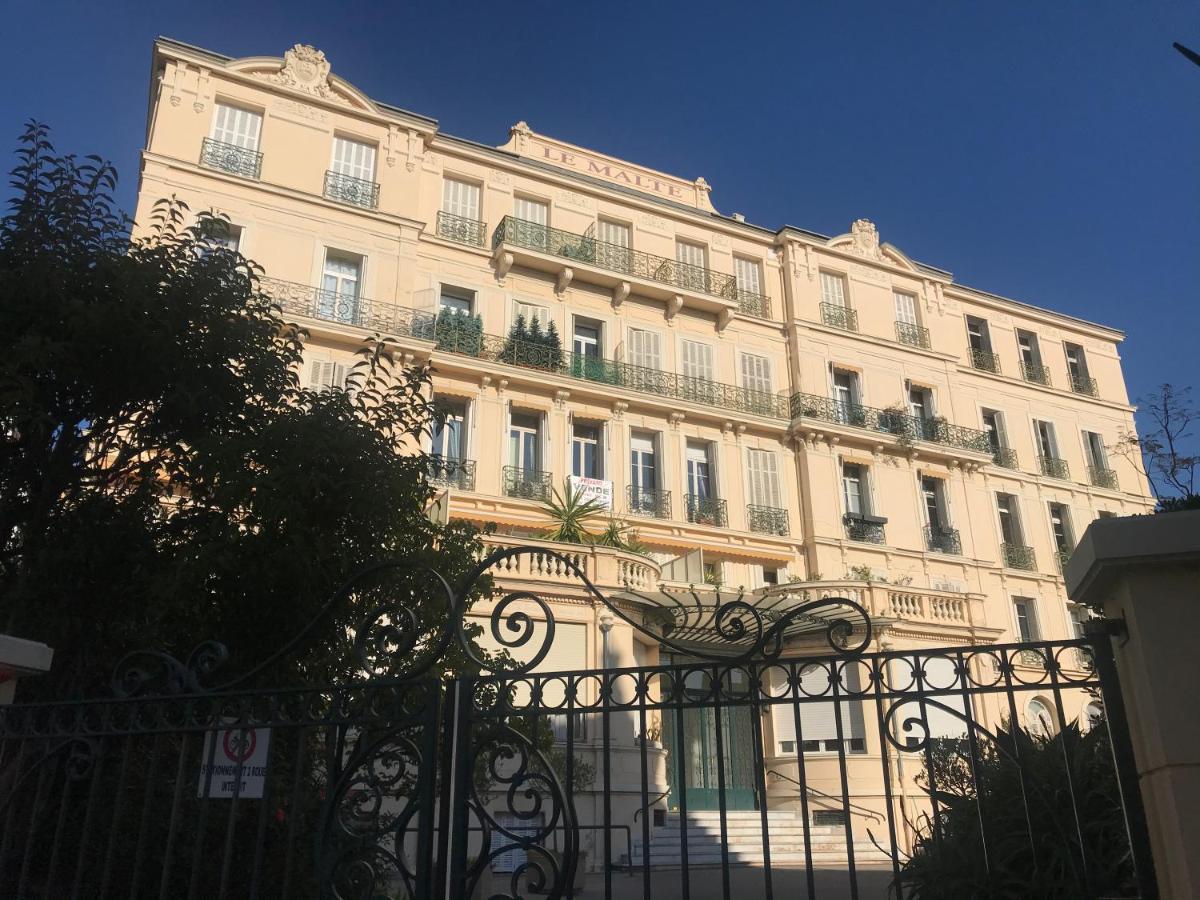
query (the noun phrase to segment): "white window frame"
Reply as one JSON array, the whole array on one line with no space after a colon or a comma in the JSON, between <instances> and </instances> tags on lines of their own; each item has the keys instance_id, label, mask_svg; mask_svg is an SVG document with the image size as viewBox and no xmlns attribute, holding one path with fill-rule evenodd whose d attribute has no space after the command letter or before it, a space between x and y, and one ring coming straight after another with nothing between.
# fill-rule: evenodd
<instances>
[{"instance_id":1,"label":"white window frame","mask_svg":"<svg viewBox=\"0 0 1200 900\"><path fill-rule=\"evenodd\" d=\"M355 138L335 133L332 140L330 171L353 178L374 183L376 172L377 145ZM345 152L351 153L351 158L346 158ZM343 155L339 159L339 150L343 150ZM354 159L360 153L362 159Z\"/></svg>"},{"instance_id":2,"label":"white window frame","mask_svg":"<svg viewBox=\"0 0 1200 900\"><path fill-rule=\"evenodd\" d=\"M1047 458L1062 459L1061 448L1058 442L1056 429L1054 423L1048 420L1035 417L1031 419L1033 430L1034 445L1038 456L1044 456L1039 424L1047 426L1050 448L1055 452Z\"/></svg>"},{"instance_id":3,"label":"white window frame","mask_svg":"<svg viewBox=\"0 0 1200 900\"><path fill-rule=\"evenodd\" d=\"M760 260L740 255L734 255L734 268L735 280L738 290L762 296L766 294L763 289L763 267Z\"/></svg>"},{"instance_id":4,"label":"white window frame","mask_svg":"<svg viewBox=\"0 0 1200 900\"><path fill-rule=\"evenodd\" d=\"M912 292L893 287L894 312L896 321L900 323L920 327L920 320L916 294ZM907 313L909 317L902 316L901 303L901 298L906 298L908 308Z\"/></svg>"},{"instance_id":5,"label":"white window frame","mask_svg":"<svg viewBox=\"0 0 1200 900\"><path fill-rule=\"evenodd\" d=\"M819 274L821 297L821 302L845 309L851 309L848 280L845 274L834 270L820 269ZM835 283L840 287L837 291L830 290Z\"/></svg>"},{"instance_id":6,"label":"white window frame","mask_svg":"<svg viewBox=\"0 0 1200 900\"><path fill-rule=\"evenodd\" d=\"M742 351L739 356L739 369L741 381L741 385L744 390L771 395L773 390L771 358L767 356L746 351ZM748 371L748 362L751 369L756 371Z\"/></svg>"},{"instance_id":7,"label":"white window frame","mask_svg":"<svg viewBox=\"0 0 1200 900\"><path fill-rule=\"evenodd\" d=\"M658 371L663 371L662 336L658 331L639 326L629 325L626 330L626 343L623 362ZM651 336L654 344L656 365L650 366L646 364L646 357L640 355L635 360L633 350L633 336L634 332Z\"/></svg>"},{"instance_id":8,"label":"white window frame","mask_svg":"<svg viewBox=\"0 0 1200 900\"><path fill-rule=\"evenodd\" d=\"M218 100L215 104L209 135L212 140L256 152L260 150L262 128L264 117L263 111L236 103ZM255 127L244 129L229 127L228 121L230 114L242 114L248 117L244 122ZM223 112L226 120L226 124L221 124Z\"/></svg>"},{"instance_id":9,"label":"white window frame","mask_svg":"<svg viewBox=\"0 0 1200 900\"><path fill-rule=\"evenodd\" d=\"M482 221L482 185L477 181L452 175L444 175L443 180L443 187L441 211L457 217L476 222ZM473 192L474 203L466 202Z\"/></svg>"},{"instance_id":10,"label":"white window frame","mask_svg":"<svg viewBox=\"0 0 1200 900\"><path fill-rule=\"evenodd\" d=\"M678 346L678 357L680 361L680 374L686 377L712 382L716 380L716 354L713 345L691 338L680 338Z\"/></svg>"},{"instance_id":11,"label":"white window frame","mask_svg":"<svg viewBox=\"0 0 1200 900\"><path fill-rule=\"evenodd\" d=\"M548 227L550 226L550 202L545 199L530 195L520 194L514 194L514 218ZM521 204L526 204L528 208L540 208L543 212L542 219L529 217L521 212Z\"/></svg>"},{"instance_id":12,"label":"white window frame","mask_svg":"<svg viewBox=\"0 0 1200 900\"><path fill-rule=\"evenodd\" d=\"M1003 526L1003 516L1001 512L1000 500L1001 496L1009 498L1009 520L1013 527L1014 537L1017 541L1016 546L1028 546L1024 526L1019 495L1005 491L997 491L993 494L997 527L1001 543L1006 543Z\"/></svg>"},{"instance_id":13,"label":"white window frame","mask_svg":"<svg viewBox=\"0 0 1200 900\"><path fill-rule=\"evenodd\" d=\"M784 507L779 474L778 456L774 451L757 448L746 448L746 473L747 483L746 492L750 504L779 509Z\"/></svg>"}]
</instances>

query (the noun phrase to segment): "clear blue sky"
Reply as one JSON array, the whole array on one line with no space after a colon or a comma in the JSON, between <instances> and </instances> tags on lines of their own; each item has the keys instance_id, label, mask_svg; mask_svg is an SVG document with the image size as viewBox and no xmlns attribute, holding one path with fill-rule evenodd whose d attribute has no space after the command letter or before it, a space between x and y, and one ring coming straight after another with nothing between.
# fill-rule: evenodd
<instances>
[{"instance_id":1,"label":"clear blue sky","mask_svg":"<svg viewBox=\"0 0 1200 900\"><path fill-rule=\"evenodd\" d=\"M883 238L920 260L951 270L959 282L1126 329L1125 370L1134 398L1163 381L1200 386L1200 252L1200 69L1170 48L1174 39L1200 50L1200 5L1172 0L963 0L932 2L636 3L313 3L33 4L3 0L6 41L0 124L10 143L28 116L51 124L58 149L108 156L124 175L118 199L130 208L144 128L152 40L159 33L230 55L277 55L297 41L325 50L337 72L374 97L437 118L448 132L494 145L506 141L508 125L524 118L536 130L682 176L707 178L717 207L770 227L788 223L829 234L843 233L857 216L874 219Z\"/></svg>"}]
</instances>

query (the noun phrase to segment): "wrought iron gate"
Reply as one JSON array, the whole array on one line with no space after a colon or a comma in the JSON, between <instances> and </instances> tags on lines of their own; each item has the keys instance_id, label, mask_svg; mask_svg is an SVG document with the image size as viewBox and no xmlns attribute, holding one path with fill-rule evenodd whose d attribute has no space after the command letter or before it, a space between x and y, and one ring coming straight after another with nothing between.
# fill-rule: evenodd
<instances>
[{"instance_id":1,"label":"wrought iron gate","mask_svg":"<svg viewBox=\"0 0 1200 900\"><path fill-rule=\"evenodd\" d=\"M921 879L962 876L962 896L1022 872L1063 897L1153 897L1155 884L1108 636L1058 642L874 651L872 624L862 607L845 597L771 605L697 594L688 624L632 614L637 596L610 603L563 557L558 561L635 634L672 655L666 664L614 670L540 671L555 636L555 612L544 599L520 592L497 597L484 624L493 641L522 659L481 656L467 636L465 600L475 579L510 556L545 551L514 548L484 558L457 592L431 573L430 583L446 594L447 621L432 633L420 632L402 596L367 612L354 638L360 674L341 683L282 688L254 687L265 667L215 688L205 686L221 657L219 645L205 644L184 664L160 654L131 656L117 671L112 696L101 701L0 707L0 897L299 897L376 898L797 896L865 898L935 896ZM475 675L443 676L450 654L464 654ZM330 603L347 602L353 580Z\"/></svg>"}]
</instances>

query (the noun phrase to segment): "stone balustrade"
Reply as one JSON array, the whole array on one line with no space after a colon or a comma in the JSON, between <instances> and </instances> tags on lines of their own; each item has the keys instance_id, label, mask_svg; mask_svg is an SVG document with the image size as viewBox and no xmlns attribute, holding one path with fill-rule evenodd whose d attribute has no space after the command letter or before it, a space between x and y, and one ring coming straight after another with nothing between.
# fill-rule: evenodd
<instances>
[{"instance_id":1,"label":"stone balustrade","mask_svg":"<svg viewBox=\"0 0 1200 900\"><path fill-rule=\"evenodd\" d=\"M482 538L488 552L519 547L533 548L535 552L516 555L502 560L492 567L492 574L500 577L549 582L564 586L576 585L582 589L582 584L565 560L580 570L586 578L603 591L628 590L647 591L656 589L661 577L660 566L649 558L637 554L605 547L563 543L530 538L489 535Z\"/></svg>"},{"instance_id":2,"label":"stone balustrade","mask_svg":"<svg viewBox=\"0 0 1200 900\"><path fill-rule=\"evenodd\" d=\"M845 580L796 583L786 587L806 601L837 597L844 597L862 605L873 618L894 619L945 626L985 626L982 595L950 592L888 583Z\"/></svg>"}]
</instances>

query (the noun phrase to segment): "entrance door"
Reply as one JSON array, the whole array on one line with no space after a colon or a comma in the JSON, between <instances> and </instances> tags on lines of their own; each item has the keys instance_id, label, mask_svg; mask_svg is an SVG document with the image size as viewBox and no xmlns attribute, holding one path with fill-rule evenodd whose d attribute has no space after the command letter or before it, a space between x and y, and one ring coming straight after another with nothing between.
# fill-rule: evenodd
<instances>
[{"instance_id":1,"label":"entrance door","mask_svg":"<svg viewBox=\"0 0 1200 900\"><path fill-rule=\"evenodd\" d=\"M726 706L719 710L720 721L718 730L718 712L714 707L696 706L684 709L682 734L678 733L676 718L668 715L662 737L667 751L668 802L672 809L680 807L677 754L683 754L687 780L682 791L688 811L719 810L721 797L719 760L724 769L725 810L756 810L755 757L752 711L749 706ZM731 696L749 691L749 682L745 672L734 672L730 683L723 686L722 695ZM698 701L710 695L701 672L688 675L688 695Z\"/></svg>"}]
</instances>

